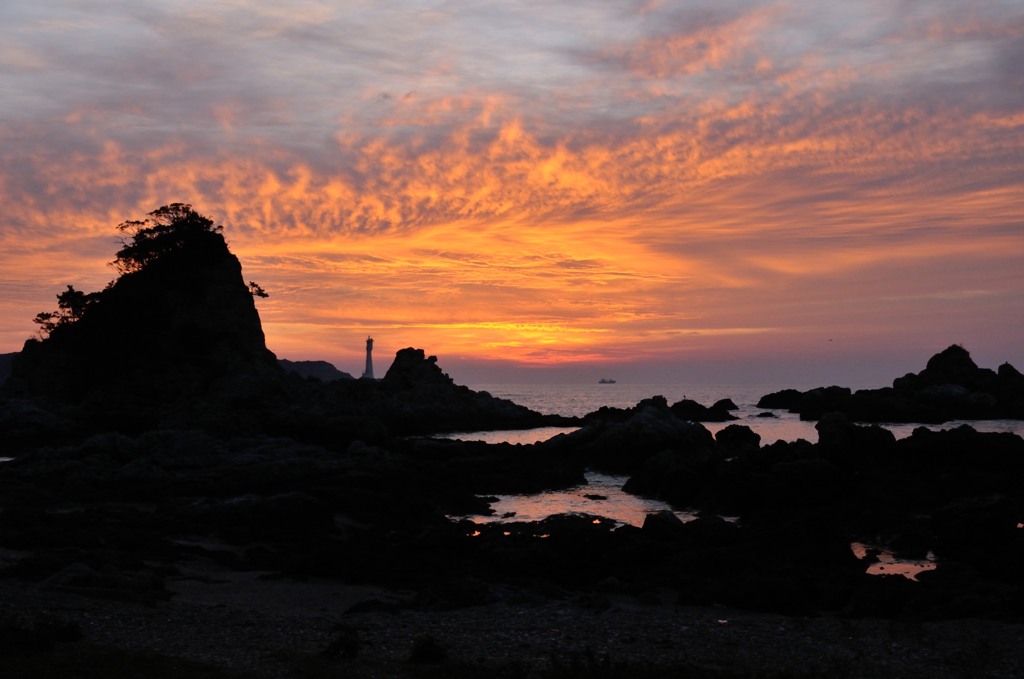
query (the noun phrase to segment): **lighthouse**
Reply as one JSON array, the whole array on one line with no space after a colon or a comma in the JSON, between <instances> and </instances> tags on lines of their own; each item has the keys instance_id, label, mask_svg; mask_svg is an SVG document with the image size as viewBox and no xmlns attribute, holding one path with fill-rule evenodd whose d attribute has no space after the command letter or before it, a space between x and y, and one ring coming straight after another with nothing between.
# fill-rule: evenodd
<instances>
[{"instance_id":1,"label":"lighthouse","mask_svg":"<svg viewBox=\"0 0 1024 679\"><path fill-rule=\"evenodd\" d=\"M374 379L372 360L373 339L368 336L366 340L366 356L365 369L362 378Z\"/></svg>"}]
</instances>

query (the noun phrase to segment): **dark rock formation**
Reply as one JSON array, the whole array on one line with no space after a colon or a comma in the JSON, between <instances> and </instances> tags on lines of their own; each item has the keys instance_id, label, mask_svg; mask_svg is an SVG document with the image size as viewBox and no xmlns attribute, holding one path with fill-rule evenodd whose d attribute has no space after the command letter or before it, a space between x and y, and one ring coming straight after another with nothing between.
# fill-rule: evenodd
<instances>
[{"instance_id":1,"label":"dark rock formation","mask_svg":"<svg viewBox=\"0 0 1024 679\"><path fill-rule=\"evenodd\" d=\"M0 354L0 386L1 388L10 374L12 364L18 353L8 353L6 354Z\"/></svg>"},{"instance_id":2,"label":"dark rock formation","mask_svg":"<svg viewBox=\"0 0 1024 679\"><path fill-rule=\"evenodd\" d=\"M748 426L731 424L725 427L715 435L715 440L720 451L727 456L755 453L759 449L761 439L760 435L751 430Z\"/></svg>"},{"instance_id":3,"label":"dark rock formation","mask_svg":"<svg viewBox=\"0 0 1024 679\"><path fill-rule=\"evenodd\" d=\"M657 396L640 402L635 408L628 411L603 408L585 418L586 426L578 431L560 438L560 445L573 448L594 468L613 473L634 473L657 454L667 451L678 454L694 463L709 458L714 444L713 436L702 425L678 417L669 407L664 397ZM602 415L610 415L611 419L603 419ZM629 413L624 420L623 413Z\"/></svg>"},{"instance_id":4,"label":"dark rock formation","mask_svg":"<svg viewBox=\"0 0 1024 679\"><path fill-rule=\"evenodd\" d=\"M405 389L438 387L447 388L453 385L454 381L437 366L437 356L426 356L424 350L410 347L397 352L393 362L382 380L382 385L388 388L398 390Z\"/></svg>"},{"instance_id":5,"label":"dark rock formation","mask_svg":"<svg viewBox=\"0 0 1024 679\"><path fill-rule=\"evenodd\" d=\"M757 407L775 409L784 409L797 412L803 399L803 392L795 389L785 389L762 396L757 403Z\"/></svg>"},{"instance_id":6,"label":"dark rock formation","mask_svg":"<svg viewBox=\"0 0 1024 679\"><path fill-rule=\"evenodd\" d=\"M729 411L738 409L730 399L723 399L718 401L709 408L695 401L688 399L684 399L672 405L671 409L679 418L700 422L720 422L738 419Z\"/></svg>"},{"instance_id":7,"label":"dark rock formation","mask_svg":"<svg viewBox=\"0 0 1024 679\"><path fill-rule=\"evenodd\" d=\"M515 429L572 424L576 419L543 415L505 399L496 398L485 392L477 392L456 384L438 365L436 356L426 356L423 349L407 348L399 351L384 377L378 382L359 380L349 383L336 383L332 385L335 395L348 395L348 401L358 400L358 412L380 420L393 432L401 435L498 429Z\"/></svg>"},{"instance_id":8,"label":"dark rock formation","mask_svg":"<svg viewBox=\"0 0 1024 679\"><path fill-rule=\"evenodd\" d=\"M279 371L274 355L267 350L261 324L251 294L242 277L241 266L219 233L208 233L177 250L169 252L136 271L127 272L100 294L79 321L56 327L45 340L28 340L13 364L6 390L16 396L44 396L58 402L95 404L108 409L121 406L131 409L209 395L216 385L247 377L262 379Z\"/></svg>"},{"instance_id":9,"label":"dark rock formation","mask_svg":"<svg viewBox=\"0 0 1024 679\"><path fill-rule=\"evenodd\" d=\"M304 378L313 378L325 382L355 379L352 375L338 369L332 364L326 361L293 361L285 359L278 359L278 364L288 373L297 375Z\"/></svg>"},{"instance_id":10,"label":"dark rock formation","mask_svg":"<svg viewBox=\"0 0 1024 679\"><path fill-rule=\"evenodd\" d=\"M739 409L730 399L721 399L709 407L703 405L691 399L684 399L670 406L672 413L679 418L695 422L723 422L737 419L730 411ZM650 404L668 403L663 396L658 395L642 401L632 408L617 408L605 406L585 416L583 421L624 421L636 415L643 406Z\"/></svg>"},{"instance_id":11,"label":"dark rock formation","mask_svg":"<svg viewBox=\"0 0 1024 679\"><path fill-rule=\"evenodd\" d=\"M784 409L801 414L801 419L816 420L831 412L842 412L852 420L867 422L906 422L939 423L954 419L986 419L1003 418L1024 419L1024 377L1009 363L1001 365L998 372L978 367L964 348L952 345L929 360L924 370L895 379L891 388L852 391L841 387L816 388L805 392L789 389L766 395L759 400L758 407Z\"/></svg>"},{"instance_id":12,"label":"dark rock formation","mask_svg":"<svg viewBox=\"0 0 1024 679\"><path fill-rule=\"evenodd\" d=\"M997 378L996 372L979 368L970 356L968 351L959 345L952 345L929 359L924 370L917 374L911 373L894 381L893 388L899 391L915 391L928 387L948 385L958 385L970 390L986 390L992 388Z\"/></svg>"}]
</instances>

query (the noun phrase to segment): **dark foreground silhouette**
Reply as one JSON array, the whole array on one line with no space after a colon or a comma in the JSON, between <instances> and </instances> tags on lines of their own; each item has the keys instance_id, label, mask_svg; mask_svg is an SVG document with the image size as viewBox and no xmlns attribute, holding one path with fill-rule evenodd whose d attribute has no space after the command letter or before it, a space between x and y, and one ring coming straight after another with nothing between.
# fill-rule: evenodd
<instances>
[{"instance_id":1,"label":"dark foreground silhouette","mask_svg":"<svg viewBox=\"0 0 1024 679\"><path fill-rule=\"evenodd\" d=\"M818 440L765 444L746 426L730 425L713 437L696 419L727 419L731 404L671 404L655 396L630 409L603 409L579 421L547 416L455 384L423 350L400 350L383 379L322 381L283 370L265 345L250 289L218 231L207 226L200 237L172 238L41 340L31 340L13 361L0 406L0 455L16 458L0 467L0 674L33 677L41 667L92 665L100 676L170 674L312 676L341 672L349 676L783 676L931 675L960 669L1009 676L1021 670L1016 648L1024 605L1024 440L1014 435L920 429L899 442L884 428L853 423L863 410L816 410ZM447 517L488 512L488 494L533 492L579 484L587 468L625 475L628 491L656 497L701 516L688 524L662 512L637 529L594 516L560 515L540 522L479 525ZM992 382L960 347L949 348L917 375L901 378L909 390L1016 413L1015 370L1003 366ZM441 431L517 428L576 423L580 430L530 447L423 438ZM868 575L852 541L919 557L933 552L938 567L911 579ZM195 220L186 205L171 212Z\"/></svg>"}]
</instances>

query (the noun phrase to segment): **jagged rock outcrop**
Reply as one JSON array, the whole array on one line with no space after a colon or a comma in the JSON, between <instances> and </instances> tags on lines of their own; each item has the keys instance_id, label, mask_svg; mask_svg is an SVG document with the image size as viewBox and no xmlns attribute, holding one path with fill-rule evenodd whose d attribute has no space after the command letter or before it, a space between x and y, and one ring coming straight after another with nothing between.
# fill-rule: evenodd
<instances>
[{"instance_id":1,"label":"jagged rock outcrop","mask_svg":"<svg viewBox=\"0 0 1024 679\"><path fill-rule=\"evenodd\" d=\"M603 408L587 416L585 428L561 438L561 445L573 447L593 468L612 473L633 474L646 467L649 473L655 477L661 471L671 468L681 474L695 467L701 467L710 460L715 442L710 432L700 424L680 417L669 407L664 397L657 396L641 401L634 409L625 410ZM628 413L624 420L622 413Z\"/></svg>"},{"instance_id":2,"label":"jagged rock outcrop","mask_svg":"<svg viewBox=\"0 0 1024 679\"><path fill-rule=\"evenodd\" d=\"M279 372L274 355L268 350L252 294L242 278L241 266L219 233L210 232L189 240L137 270L126 273L99 294L79 320L56 327L45 340L29 339L14 361L6 390L16 396L42 396L61 403L86 403L108 409L160 404L207 395L215 384L248 377L262 378Z\"/></svg>"},{"instance_id":3,"label":"jagged rock outcrop","mask_svg":"<svg viewBox=\"0 0 1024 679\"><path fill-rule=\"evenodd\" d=\"M762 396L757 407L785 409L800 414L802 420L817 420L830 412L842 412L852 420L864 422L906 422L939 423L955 419L994 419L1001 418L1024 419L1024 378L1010 363L1005 363L996 371L978 367L964 347L953 345L930 358L924 370L895 379L892 387L856 391L836 386L818 388L802 392L790 389Z\"/></svg>"},{"instance_id":4,"label":"jagged rock outcrop","mask_svg":"<svg viewBox=\"0 0 1024 679\"><path fill-rule=\"evenodd\" d=\"M361 380L334 385L338 393L359 393L361 412L381 420L395 433L407 434L486 430L491 429L515 429L572 424L575 419L538 413L506 399L496 398L485 392L477 392L456 384L437 364L437 356L426 356L424 350L410 347L398 351L392 364L380 382Z\"/></svg>"},{"instance_id":5,"label":"jagged rock outcrop","mask_svg":"<svg viewBox=\"0 0 1024 679\"><path fill-rule=\"evenodd\" d=\"M709 407L691 399L683 399L669 406L671 411L678 418L694 422L721 422L739 419L730 412L739 409L731 399L721 399ZM642 401L632 408L620 408L605 406L584 416L584 421L624 421L633 417L644 407L649 405L664 402L667 406L667 401L663 396L657 395Z\"/></svg>"},{"instance_id":6,"label":"jagged rock outcrop","mask_svg":"<svg viewBox=\"0 0 1024 679\"><path fill-rule=\"evenodd\" d=\"M437 387L446 388L454 385L454 381L437 366L437 356L426 356L424 350L410 347L398 351L393 362L382 380L382 385L390 389L401 389Z\"/></svg>"}]
</instances>

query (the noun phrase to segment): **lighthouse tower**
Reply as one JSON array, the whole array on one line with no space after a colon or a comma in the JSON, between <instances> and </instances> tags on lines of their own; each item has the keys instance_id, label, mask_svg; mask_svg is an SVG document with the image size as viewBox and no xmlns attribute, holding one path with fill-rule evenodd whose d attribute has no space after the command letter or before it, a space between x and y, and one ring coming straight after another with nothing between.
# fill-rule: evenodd
<instances>
[{"instance_id":1,"label":"lighthouse tower","mask_svg":"<svg viewBox=\"0 0 1024 679\"><path fill-rule=\"evenodd\" d=\"M366 342L366 358L365 369L362 378L374 379L372 360L373 339L368 336Z\"/></svg>"}]
</instances>

